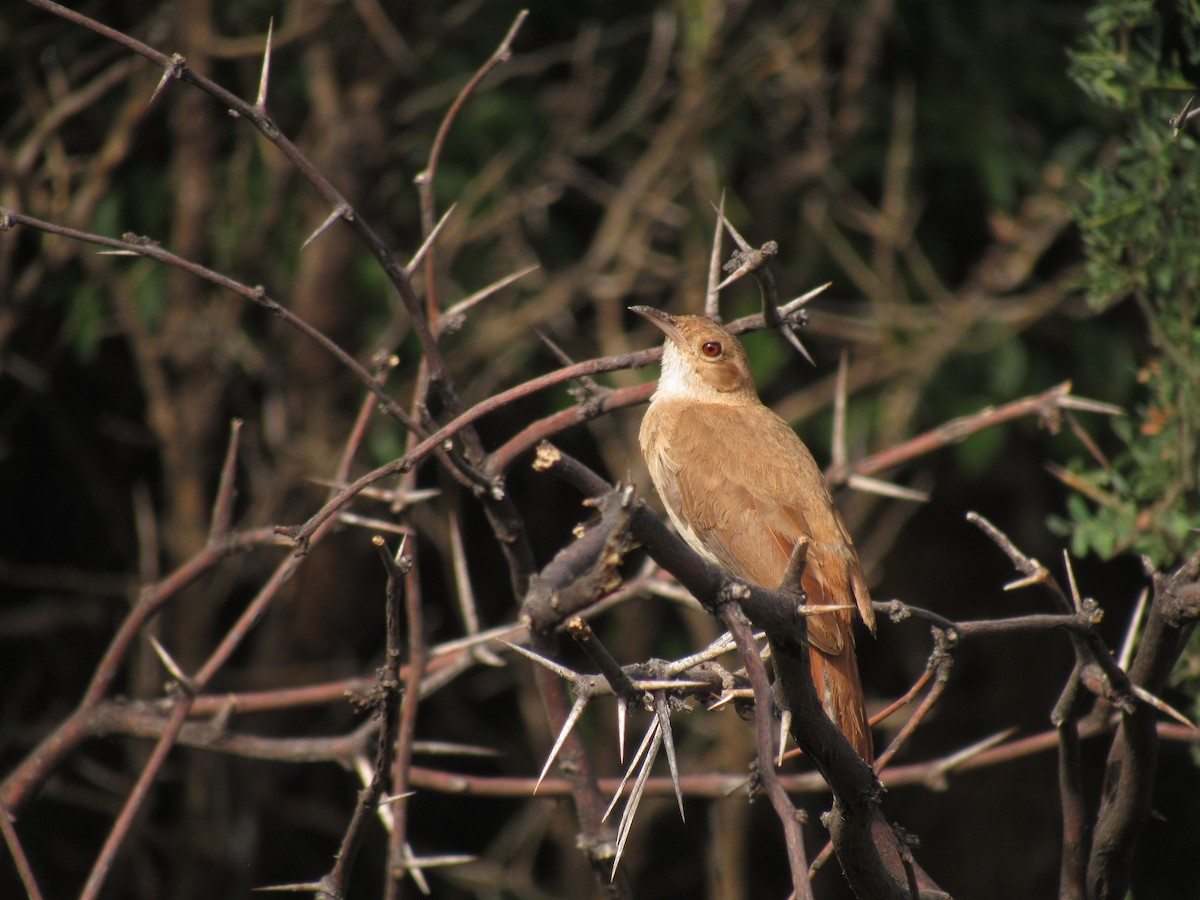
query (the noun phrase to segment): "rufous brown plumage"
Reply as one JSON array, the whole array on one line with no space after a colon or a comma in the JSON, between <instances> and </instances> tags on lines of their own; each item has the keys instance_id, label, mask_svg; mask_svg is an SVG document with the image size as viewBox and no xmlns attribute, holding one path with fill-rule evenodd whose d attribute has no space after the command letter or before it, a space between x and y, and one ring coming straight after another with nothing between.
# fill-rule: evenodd
<instances>
[{"instance_id":1,"label":"rufous brown plumage","mask_svg":"<svg viewBox=\"0 0 1200 900\"><path fill-rule=\"evenodd\" d=\"M793 548L802 537L810 542L801 583L811 605L841 605L847 608L807 616L812 681L826 711L865 762L872 760L872 744L854 646L853 619L855 609L874 633L874 612L855 548L812 454L787 423L760 402L745 349L732 331L704 317L671 315L649 307L632 308L666 333L659 383L641 425L639 440L654 484L679 534L701 555L741 579L773 590L782 584Z\"/></svg>"}]
</instances>

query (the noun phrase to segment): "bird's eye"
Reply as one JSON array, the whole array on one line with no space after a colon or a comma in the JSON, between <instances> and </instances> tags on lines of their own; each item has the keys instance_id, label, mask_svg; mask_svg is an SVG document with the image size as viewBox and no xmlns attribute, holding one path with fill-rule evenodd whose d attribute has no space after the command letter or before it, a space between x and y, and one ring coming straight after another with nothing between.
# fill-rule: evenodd
<instances>
[{"instance_id":1,"label":"bird's eye","mask_svg":"<svg viewBox=\"0 0 1200 900\"><path fill-rule=\"evenodd\" d=\"M722 346L720 342L714 341L710 341L704 343L701 347L701 351L703 355L709 358L718 358L722 353Z\"/></svg>"}]
</instances>

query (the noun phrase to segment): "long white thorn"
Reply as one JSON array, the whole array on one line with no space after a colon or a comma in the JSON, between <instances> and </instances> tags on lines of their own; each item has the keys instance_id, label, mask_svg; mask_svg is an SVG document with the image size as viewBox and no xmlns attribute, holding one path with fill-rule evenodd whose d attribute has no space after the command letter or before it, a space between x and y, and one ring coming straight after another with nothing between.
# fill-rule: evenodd
<instances>
[{"instance_id":1,"label":"long white thorn","mask_svg":"<svg viewBox=\"0 0 1200 900\"><path fill-rule=\"evenodd\" d=\"M345 218L350 211L350 207L344 203L338 205L304 242L300 249L303 250L313 242L340 218Z\"/></svg>"},{"instance_id":2,"label":"long white thorn","mask_svg":"<svg viewBox=\"0 0 1200 900\"><path fill-rule=\"evenodd\" d=\"M792 345L806 360L811 365L816 366L815 361L798 336L794 332L790 324L784 322L780 329L783 335Z\"/></svg>"},{"instance_id":3,"label":"long white thorn","mask_svg":"<svg viewBox=\"0 0 1200 900\"><path fill-rule=\"evenodd\" d=\"M781 315L786 317L809 302L816 297L827 290L832 284L832 282L827 282L810 290L804 294L790 301L781 307L779 311Z\"/></svg>"},{"instance_id":4,"label":"long white thorn","mask_svg":"<svg viewBox=\"0 0 1200 900\"><path fill-rule=\"evenodd\" d=\"M879 479L854 473L847 477L847 486L869 493L873 493L882 496L924 503L930 501L930 493L905 487Z\"/></svg>"},{"instance_id":5,"label":"long white thorn","mask_svg":"<svg viewBox=\"0 0 1200 900\"><path fill-rule=\"evenodd\" d=\"M1076 613L1082 613L1082 600L1079 593L1074 572L1069 553L1065 548L1063 554L1066 569L1072 598Z\"/></svg>"},{"instance_id":6,"label":"long white thorn","mask_svg":"<svg viewBox=\"0 0 1200 900\"><path fill-rule=\"evenodd\" d=\"M657 692L655 696L655 712L660 724L660 729L667 756L669 768L682 822L686 820L681 787L669 710L669 703L664 692Z\"/></svg>"},{"instance_id":7,"label":"long white thorn","mask_svg":"<svg viewBox=\"0 0 1200 900\"><path fill-rule=\"evenodd\" d=\"M1200 731L1195 724L1180 712L1153 694L1138 685L1133 685L1134 692L1140 699L1184 725L1196 731Z\"/></svg>"},{"instance_id":8,"label":"long white thorn","mask_svg":"<svg viewBox=\"0 0 1200 900\"><path fill-rule=\"evenodd\" d=\"M1004 742L1015 733L1016 729L1010 728L985 738L944 758L936 767L939 774L947 773L976 757L987 750Z\"/></svg>"},{"instance_id":9,"label":"long white thorn","mask_svg":"<svg viewBox=\"0 0 1200 900\"><path fill-rule=\"evenodd\" d=\"M191 686L191 681L170 654L154 635L150 634L149 639L155 653L164 667L173 678L182 685Z\"/></svg>"},{"instance_id":10,"label":"long white thorn","mask_svg":"<svg viewBox=\"0 0 1200 900\"><path fill-rule=\"evenodd\" d=\"M573 706L554 745L549 754L533 790L535 795L570 732L576 724L588 702L587 698L578 698Z\"/></svg>"},{"instance_id":11,"label":"long white thorn","mask_svg":"<svg viewBox=\"0 0 1200 900\"><path fill-rule=\"evenodd\" d=\"M658 748L662 745L663 733L661 728L657 728L654 733L654 737L637 776L619 823L613 867L610 879L614 878L625 848L648 778L657 754Z\"/></svg>"},{"instance_id":12,"label":"long white thorn","mask_svg":"<svg viewBox=\"0 0 1200 900\"><path fill-rule=\"evenodd\" d=\"M636 767L656 736L659 725L657 718L651 720L646 732L638 748L612 798L602 817L602 821L606 821L620 799L625 786Z\"/></svg>"},{"instance_id":13,"label":"long white thorn","mask_svg":"<svg viewBox=\"0 0 1200 900\"><path fill-rule=\"evenodd\" d=\"M706 315L715 319L719 314L719 289L715 286L720 278L720 259L724 229L724 217L726 193L722 190L719 206L716 208L717 216L714 231L712 250L710 258L705 308Z\"/></svg>"},{"instance_id":14,"label":"long white thorn","mask_svg":"<svg viewBox=\"0 0 1200 900\"><path fill-rule=\"evenodd\" d=\"M777 768L782 767L784 757L791 726L792 714L790 710L786 709L782 711L780 723L779 745L776 763Z\"/></svg>"},{"instance_id":15,"label":"long white thorn","mask_svg":"<svg viewBox=\"0 0 1200 900\"><path fill-rule=\"evenodd\" d=\"M453 202L432 229L405 268L405 272L410 275L414 272L449 220L456 208L457 204Z\"/></svg>"},{"instance_id":16,"label":"long white thorn","mask_svg":"<svg viewBox=\"0 0 1200 900\"><path fill-rule=\"evenodd\" d=\"M499 639L500 643L536 662L552 672L573 683L578 676L574 671L522 646Z\"/></svg>"},{"instance_id":17,"label":"long white thorn","mask_svg":"<svg viewBox=\"0 0 1200 900\"><path fill-rule=\"evenodd\" d=\"M1138 602L1131 618L1129 624L1118 659L1118 665L1122 670L1127 672L1131 664L1134 651L1137 645L1137 638L1149 598L1149 589L1144 587L1140 594Z\"/></svg>"},{"instance_id":18,"label":"long white thorn","mask_svg":"<svg viewBox=\"0 0 1200 900\"><path fill-rule=\"evenodd\" d=\"M265 112L268 87L273 34L273 16L269 20L268 30L266 38L258 90L255 103L255 107L261 112Z\"/></svg>"},{"instance_id":19,"label":"long white thorn","mask_svg":"<svg viewBox=\"0 0 1200 900\"><path fill-rule=\"evenodd\" d=\"M444 312L443 318L448 319L460 318L473 307L485 300L504 288L540 268L539 264L534 264L503 277L455 304Z\"/></svg>"},{"instance_id":20,"label":"long white thorn","mask_svg":"<svg viewBox=\"0 0 1200 900\"><path fill-rule=\"evenodd\" d=\"M617 716L619 761L623 763L625 750L628 710L627 704L622 698L617 697Z\"/></svg>"},{"instance_id":21,"label":"long white thorn","mask_svg":"<svg viewBox=\"0 0 1200 900\"><path fill-rule=\"evenodd\" d=\"M848 369L848 352L844 350L840 353L836 381L834 407L832 444L832 465L839 468L845 466L847 459L846 432L846 420Z\"/></svg>"}]
</instances>

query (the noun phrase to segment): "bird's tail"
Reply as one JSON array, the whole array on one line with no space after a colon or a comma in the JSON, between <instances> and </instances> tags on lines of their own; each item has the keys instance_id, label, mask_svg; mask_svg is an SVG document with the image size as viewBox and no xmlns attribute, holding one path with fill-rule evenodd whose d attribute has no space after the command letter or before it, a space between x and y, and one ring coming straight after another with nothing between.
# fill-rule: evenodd
<instances>
[{"instance_id":1,"label":"bird's tail","mask_svg":"<svg viewBox=\"0 0 1200 900\"><path fill-rule=\"evenodd\" d=\"M873 743L866 710L862 685L859 673L852 634L848 633L839 653L829 654L810 644L810 664L813 683L823 708L862 759L869 764L873 761Z\"/></svg>"}]
</instances>

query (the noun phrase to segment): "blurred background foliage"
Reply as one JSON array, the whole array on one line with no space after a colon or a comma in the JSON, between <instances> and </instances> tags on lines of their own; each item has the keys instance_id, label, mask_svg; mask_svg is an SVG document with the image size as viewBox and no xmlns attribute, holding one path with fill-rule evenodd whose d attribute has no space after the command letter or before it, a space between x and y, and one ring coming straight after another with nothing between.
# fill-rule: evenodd
<instances>
[{"instance_id":1,"label":"blurred background foliage","mask_svg":"<svg viewBox=\"0 0 1200 900\"><path fill-rule=\"evenodd\" d=\"M1093 551L1107 557L1131 551L1147 556L1154 566L1170 566L1192 545L1200 507L1200 451L1196 440L1200 401L1200 337L1196 307L1200 273L1195 237L1200 227L1200 197L1186 187L1200 177L1200 160L1194 135L1185 129L1176 137L1161 124L1182 110L1200 67L1196 9L1163 18L1152 3L1114 3L1101 5L1089 15L1089 31L1071 57L1071 75L1095 103L1119 115L1119 139L1107 148L1103 162L1081 176L1088 193L1077 214L1087 253L1086 297L1094 310L1102 311L1122 302L1134 302L1143 319L1150 347L1139 363L1131 418L1117 425L1120 450L1112 465L1088 468L1068 506L1075 554Z\"/></svg>"},{"instance_id":2,"label":"blurred background foliage","mask_svg":"<svg viewBox=\"0 0 1200 900\"><path fill-rule=\"evenodd\" d=\"M657 341L624 311L632 303L699 312L716 201L752 244L779 241L774 274L785 298L831 280L806 333L815 371L771 333L747 339L762 394L828 462L834 374L841 351L849 351L851 458L861 457L958 417L1072 380L1077 393L1125 407L1126 418L1077 417L1090 442L1025 421L987 431L888 475L933 493L924 507L849 493L840 497L878 598L896 596L958 618L1047 610L1037 593L1000 594L1011 575L999 553L962 519L976 509L1053 568L1068 545L1083 589L1106 609L1105 636L1117 646L1143 581L1139 555L1168 570L1194 549L1200 515L1197 130L1168 127L1198 83L1200 15L1194 2L877 0L681 0L660 4L533 2L511 58L471 97L449 132L434 182L438 213L458 204L436 247L441 309L524 266L539 268L474 311L444 343L460 391L469 404L560 365L533 333L537 327L577 360L629 351ZM201 548L230 418L245 419L238 522L296 523L314 511L361 402L359 385L327 357L258 309L180 273L22 229L0 236L0 488L7 526L0 542L5 688L0 717L5 772L74 706L136 583L160 577ZM0 206L109 236L132 232L274 295L364 361L381 348L399 353L395 392L406 403L419 372L419 348L384 274L344 227L298 249L330 211L263 138L180 82L147 106L161 73L114 45L31 7L8 2L0 13ZM76 8L172 53L244 98L256 95L265 25L274 18L270 114L405 260L422 242L415 185L452 99L499 42L520 7L506 2L380 4L374 0L105 2ZM322 872L350 805L354 779L332 768L272 767L187 751L113 883L112 896L225 896ZM947 794L895 790L888 813L923 838L921 861L947 888L969 897L1052 896L1057 879L1058 812L1053 759L1040 757L961 777ZM220 681L222 690L274 687L372 672L382 650L378 564L363 534L349 532L319 552ZM485 896L479 879L502 877L511 896L576 896L585 880L566 814L521 801L481 803L433 795L415 803L412 839L421 851L480 853L483 863L437 874L437 896ZM682 826L666 804L647 812L628 865L642 896L773 896L786 881L769 817L713 802ZM904 757L923 760L1007 727L1041 731L1072 659L1065 642L1049 636L964 650L939 712ZM75 891L139 760L141 743L92 746L21 821L51 895ZM529 775L550 743L521 665L472 673L423 705L421 736L498 747L504 756L479 771ZM512 620L516 602L478 507L430 465L419 476L445 498L417 513L433 640L457 636L447 508L461 512L484 626ZM1183 753L1169 749L1137 876L1139 898L1194 893L1200 814L1180 799L1200 782ZM199 660L273 562L236 558L159 621L160 637L187 666ZM693 647L712 627L693 613L653 603L615 611L597 624L623 662ZM575 499L519 462L508 476L541 563L563 544L580 513ZM621 410L558 437L564 446L610 475L648 484L635 444L639 410ZM903 691L925 664L925 635L893 628L860 643L867 689L880 702ZM562 389L524 400L480 423L488 448L573 401ZM343 706L252 720L253 729L279 734L339 732L356 720ZM691 716L684 726L702 766L737 768L715 726ZM406 435L380 417L355 474L401 454ZM163 676L147 653L121 687L131 697L158 697ZM722 297L726 319L757 309L758 296L743 282ZM688 852L705 840L731 873L722 884ZM362 896L374 896L381 866L363 862ZM822 874L821 896L840 896L838 875ZM634 384L650 374L619 372L605 383ZM612 722L594 722L595 745L606 745ZM1186 707L1200 675L1169 699Z\"/></svg>"},{"instance_id":3,"label":"blurred background foliage","mask_svg":"<svg viewBox=\"0 0 1200 900\"><path fill-rule=\"evenodd\" d=\"M1138 362L1129 418L1114 424L1118 446L1111 462L1101 466L1073 459L1071 482L1078 490L1067 499L1067 516L1053 519L1057 531L1071 533L1073 553L1094 552L1106 558L1133 551L1158 568L1174 566L1195 544L1200 514L1200 309L1200 259L1195 235L1200 234L1200 195L1188 188L1200 179L1200 158L1194 128L1163 129L1161 123L1191 110L1200 64L1200 10L1193 4L1103 3L1088 15L1089 28L1071 56L1070 74L1096 104L1118 115L1119 134L1098 165L1081 175L1089 193L1076 214L1087 252L1087 301L1097 312L1131 301L1140 313L1149 346ZM1179 672L1179 685L1200 712L1200 642L1194 636Z\"/></svg>"}]
</instances>

